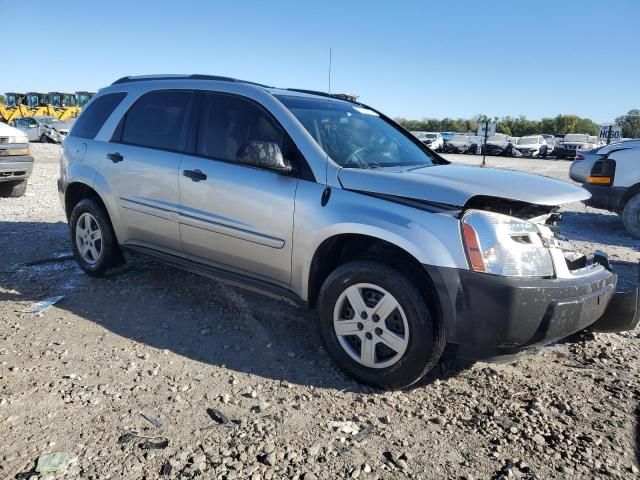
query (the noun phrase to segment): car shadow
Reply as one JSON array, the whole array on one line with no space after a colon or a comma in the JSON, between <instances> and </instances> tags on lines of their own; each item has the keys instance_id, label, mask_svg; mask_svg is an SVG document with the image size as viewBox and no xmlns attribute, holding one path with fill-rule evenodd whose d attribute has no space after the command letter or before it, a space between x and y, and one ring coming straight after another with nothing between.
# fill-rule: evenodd
<instances>
[{"instance_id":1,"label":"car shadow","mask_svg":"<svg viewBox=\"0 0 640 480\"><path fill-rule=\"evenodd\" d=\"M282 302L154 262L143 257L132 257L125 268L99 280L84 274L70 256L67 225L63 223L0 222L0 297L0 301L20 302L25 306L50 297L65 295L56 307L95 323L116 334L159 350L167 350L196 361L286 382L360 392L376 391L354 382L333 365L325 351L317 327L317 312L290 306ZM442 361L412 389L453 377L472 366L475 362L457 357L453 348L448 346ZM585 340L577 336L566 341Z\"/></svg>"},{"instance_id":2,"label":"car shadow","mask_svg":"<svg viewBox=\"0 0 640 480\"><path fill-rule=\"evenodd\" d=\"M56 307L78 317L88 320L118 335L161 351L167 350L191 360L280 381L359 393L376 393L375 389L358 384L334 366L323 347L317 326L317 313L161 264L141 256L132 256L125 267L100 280L86 275L70 257L67 225L63 223L0 222L0 249L5 255L0 256L0 301L20 302L16 310L51 297L65 295ZM423 385L454 375L470 365L446 357L424 380ZM36 241L25 242L25 238L38 238Z\"/></svg>"}]
</instances>

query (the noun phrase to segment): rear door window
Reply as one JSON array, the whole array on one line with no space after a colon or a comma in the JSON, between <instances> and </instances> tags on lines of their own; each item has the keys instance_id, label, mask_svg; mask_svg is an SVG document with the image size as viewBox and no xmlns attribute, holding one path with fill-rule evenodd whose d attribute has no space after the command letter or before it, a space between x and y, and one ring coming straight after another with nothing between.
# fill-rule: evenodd
<instances>
[{"instance_id":1,"label":"rear door window","mask_svg":"<svg viewBox=\"0 0 640 480\"><path fill-rule=\"evenodd\" d=\"M98 97L86 107L75 123L68 136L88 139L93 139L96 135L107 119L124 98L127 93L121 92L102 95Z\"/></svg>"},{"instance_id":2,"label":"rear door window","mask_svg":"<svg viewBox=\"0 0 640 480\"><path fill-rule=\"evenodd\" d=\"M120 143L172 151L184 151L186 143L187 121L187 114L193 93L187 90L160 90L148 93L139 98L123 118L121 126Z\"/></svg>"}]
</instances>

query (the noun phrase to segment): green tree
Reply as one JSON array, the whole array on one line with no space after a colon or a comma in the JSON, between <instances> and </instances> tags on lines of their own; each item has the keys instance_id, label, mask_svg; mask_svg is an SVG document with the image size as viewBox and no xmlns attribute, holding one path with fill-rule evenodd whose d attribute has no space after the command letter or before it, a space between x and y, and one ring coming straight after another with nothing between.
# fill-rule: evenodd
<instances>
[{"instance_id":1,"label":"green tree","mask_svg":"<svg viewBox=\"0 0 640 480\"><path fill-rule=\"evenodd\" d=\"M620 116L615 119L616 124L622 127L622 133L623 137L632 138L640 138L640 109L632 109L625 115Z\"/></svg>"},{"instance_id":2,"label":"green tree","mask_svg":"<svg viewBox=\"0 0 640 480\"><path fill-rule=\"evenodd\" d=\"M6 97L4 95L0 94L0 103L1 105L5 105L6 103Z\"/></svg>"}]
</instances>

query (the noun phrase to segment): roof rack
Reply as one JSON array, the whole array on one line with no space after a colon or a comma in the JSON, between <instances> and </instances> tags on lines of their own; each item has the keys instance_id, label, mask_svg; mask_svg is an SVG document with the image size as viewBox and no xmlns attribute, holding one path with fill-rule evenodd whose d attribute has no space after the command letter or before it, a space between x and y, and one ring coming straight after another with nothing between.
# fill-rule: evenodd
<instances>
[{"instance_id":1,"label":"roof rack","mask_svg":"<svg viewBox=\"0 0 640 480\"><path fill-rule=\"evenodd\" d=\"M230 77L202 74L172 74L168 75L154 75L132 76L126 76L119 79L111 84L115 85L142 81L159 80L175 80L180 79L203 80L223 81L232 82L244 83L262 87L265 88L272 88L268 86L254 82L241 80Z\"/></svg>"}]
</instances>

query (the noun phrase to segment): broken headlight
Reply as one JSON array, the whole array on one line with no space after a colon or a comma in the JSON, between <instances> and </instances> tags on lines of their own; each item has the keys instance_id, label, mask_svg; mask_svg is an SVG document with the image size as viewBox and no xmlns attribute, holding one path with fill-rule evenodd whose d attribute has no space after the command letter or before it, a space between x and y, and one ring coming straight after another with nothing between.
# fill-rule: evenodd
<instances>
[{"instance_id":1,"label":"broken headlight","mask_svg":"<svg viewBox=\"0 0 640 480\"><path fill-rule=\"evenodd\" d=\"M536 225L510 216L478 210L470 210L462 217L462 229L464 244L471 269L475 271L510 277L544 277L553 276L554 270L550 252L544 245Z\"/></svg>"}]
</instances>

